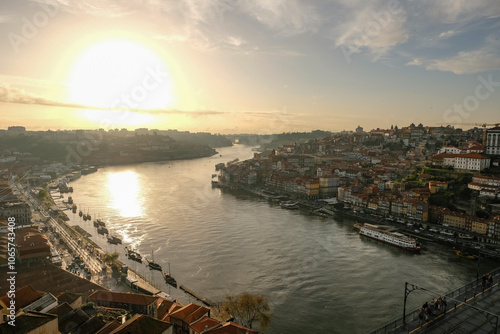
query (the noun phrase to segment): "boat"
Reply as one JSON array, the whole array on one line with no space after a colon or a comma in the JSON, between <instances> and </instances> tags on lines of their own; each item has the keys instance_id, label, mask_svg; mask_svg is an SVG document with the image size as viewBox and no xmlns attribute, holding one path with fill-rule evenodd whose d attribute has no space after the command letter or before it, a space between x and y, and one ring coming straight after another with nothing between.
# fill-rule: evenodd
<instances>
[{"instance_id":1,"label":"boat","mask_svg":"<svg viewBox=\"0 0 500 334\"><path fill-rule=\"evenodd\" d=\"M108 235L107 238L108 243L113 244L122 244L122 242L121 238L111 235L112 236Z\"/></svg>"},{"instance_id":2,"label":"boat","mask_svg":"<svg viewBox=\"0 0 500 334\"><path fill-rule=\"evenodd\" d=\"M162 267L158 263L154 262L154 255L152 251L152 260L150 260L146 259L148 263L149 268L153 270L157 270L162 271Z\"/></svg>"},{"instance_id":3,"label":"boat","mask_svg":"<svg viewBox=\"0 0 500 334\"><path fill-rule=\"evenodd\" d=\"M132 260L142 263L142 256L137 252L130 248L126 247L125 246L125 250L127 251L127 257Z\"/></svg>"},{"instance_id":4,"label":"boat","mask_svg":"<svg viewBox=\"0 0 500 334\"><path fill-rule=\"evenodd\" d=\"M98 228L100 226L98 222L99 221L94 220L93 225L94 227Z\"/></svg>"},{"instance_id":5,"label":"boat","mask_svg":"<svg viewBox=\"0 0 500 334\"><path fill-rule=\"evenodd\" d=\"M174 277L170 274L170 263L168 263L169 272L163 272L166 283L176 288L177 288L177 282Z\"/></svg>"},{"instance_id":6,"label":"boat","mask_svg":"<svg viewBox=\"0 0 500 334\"><path fill-rule=\"evenodd\" d=\"M362 230L360 229L364 226L360 225L362 224L356 223L352 226L355 228L359 230Z\"/></svg>"},{"instance_id":7,"label":"boat","mask_svg":"<svg viewBox=\"0 0 500 334\"><path fill-rule=\"evenodd\" d=\"M99 227L97 230L98 233L104 235L104 234L108 234L109 233L107 229L108 228L103 227Z\"/></svg>"},{"instance_id":8,"label":"boat","mask_svg":"<svg viewBox=\"0 0 500 334\"><path fill-rule=\"evenodd\" d=\"M79 216L82 217L83 215L83 213L80 209L79 214Z\"/></svg>"},{"instance_id":9,"label":"boat","mask_svg":"<svg viewBox=\"0 0 500 334\"><path fill-rule=\"evenodd\" d=\"M470 254L466 252L458 250L454 250L457 255L464 258L468 259L473 260L477 259L476 256Z\"/></svg>"},{"instance_id":10,"label":"boat","mask_svg":"<svg viewBox=\"0 0 500 334\"><path fill-rule=\"evenodd\" d=\"M398 232L390 231L376 225L365 223L360 229L359 234L400 248L416 252L420 252L421 248L415 239Z\"/></svg>"},{"instance_id":11,"label":"boat","mask_svg":"<svg viewBox=\"0 0 500 334\"><path fill-rule=\"evenodd\" d=\"M77 205L75 204L73 204L72 208L72 212L75 213L76 213L77 209Z\"/></svg>"},{"instance_id":12,"label":"boat","mask_svg":"<svg viewBox=\"0 0 500 334\"><path fill-rule=\"evenodd\" d=\"M283 209L294 210L300 209L299 208L299 203L297 202L281 202L280 205Z\"/></svg>"}]
</instances>

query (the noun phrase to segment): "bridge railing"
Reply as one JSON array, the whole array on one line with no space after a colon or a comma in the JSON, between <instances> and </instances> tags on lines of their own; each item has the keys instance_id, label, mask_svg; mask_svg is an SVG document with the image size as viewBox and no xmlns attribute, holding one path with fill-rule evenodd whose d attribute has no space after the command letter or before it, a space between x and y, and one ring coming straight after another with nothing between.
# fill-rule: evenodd
<instances>
[{"instance_id":1,"label":"bridge railing","mask_svg":"<svg viewBox=\"0 0 500 334\"><path fill-rule=\"evenodd\" d=\"M448 304L451 305L451 298L455 299L459 299L459 297L463 296L470 291L474 291L478 292L477 287L481 288L482 284L477 279L443 295L449 301ZM403 317L399 317L375 330L368 332L371 334L385 334L401 332L404 330L405 322L403 321ZM418 308L406 314L406 325L418 319L420 311ZM490 272L493 278L493 282L499 278L500 274L500 267Z\"/></svg>"}]
</instances>

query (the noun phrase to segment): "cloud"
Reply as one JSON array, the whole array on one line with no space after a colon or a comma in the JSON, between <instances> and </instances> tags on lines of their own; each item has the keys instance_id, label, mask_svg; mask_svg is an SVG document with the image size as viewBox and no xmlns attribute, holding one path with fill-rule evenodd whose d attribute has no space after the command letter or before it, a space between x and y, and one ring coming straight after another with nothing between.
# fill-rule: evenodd
<instances>
[{"instance_id":1,"label":"cloud","mask_svg":"<svg viewBox=\"0 0 500 334\"><path fill-rule=\"evenodd\" d=\"M406 11L401 5L390 7L387 2L379 1L376 3L371 1L369 6L365 3L359 6L351 4L343 10L344 21L332 28L332 35L336 46L346 48L352 53L360 53L367 50L372 56L373 60L377 60L395 46L405 42L409 39L409 34L406 26L407 18Z\"/></svg>"},{"instance_id":2,"label":"cloud","mask_svg":"<svg viewBox=\"0 0 500 334\"><path fill-rule=\"evenodd\" d=\"M9 83L0 82L0 103L24 104L46 106L61 107L65 108L80 109L103 110L124 110L141 113L154 114L177 114L195 117L204 116L226 114L226 112L213 110L196 110L192 111L172 109L135 109L117 108L113 109L109 108L103 108L94 106L68 103L60 101L48 99L32 94L21 88L13 87ZM37 85L37 80L31 80L31 84ZM23 78L25 81L30 79Z\"/></svg>"},{"instance_id":3,"label":"cloud","mask_svg":"<svg viewBox=\"0 0 500 334\"><path fill-rule=\"evenodd\" d=\"M496 18L500 17L500 2L496 0L471 1L467 0L442 0L438 1L432 0L425 0L423 3L427 15L434 20L444 23L454 23L468 21L480 18Z\"/></svg>"},{"instance_id":4,"label":"cloud","mask_svg":"<svg viewBox=\"0 0 500 334\"><path fill-rule=\"evenodd\" d=\"M439 34L439 38L448 38L456 34L457 32L453 30L448 30L450 31L443 32Z\"/></svg>"},{"instance_id":5,"label":"cloud","mask_svg":"<svg viewBox=\"0 0 500 334\"><path fill-rule=\"evenodd\" d=\"M242 11L266 26L284 35L293 35L317 31L319 25L322 20L321 17L313 6L305 1L289 0L255 0L253 1L246 1L242 2L241 7Z\"/></svg>"},{"instance_id":6,"label":"cloud","mask_svg":"<svg viewBox=\"0 0 500 334\"><path fill-rule=\"evenodd\" d=\"M87 15L107 17L112 18L124 16L132 14L134 11L129 1L118 2L114 0L33 0L31 1L50 6L54 6L71 13L82 13Z\"/></svg>"},{"instance_id":7,"label":"cloud","mask_svg":"<svg viewBox=\"0 0 500 334\"><path fill-rule=\"evenodd\" d=\"M450 57L439 59L422 59L416 58L406 64L410 66L422 66L428 70L435 70L448 72L452 72L456 74L467 74L490 71L500 70L500 41L491 36L486 39L484 45L478 49L467 51L460 51Z\"/></svg>"}]
</instances>

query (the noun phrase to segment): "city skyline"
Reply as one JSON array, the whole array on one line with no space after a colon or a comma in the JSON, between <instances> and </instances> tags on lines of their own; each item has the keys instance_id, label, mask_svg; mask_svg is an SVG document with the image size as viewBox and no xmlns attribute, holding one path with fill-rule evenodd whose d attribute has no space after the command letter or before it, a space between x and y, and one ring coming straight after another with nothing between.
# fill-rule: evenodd
<instances>
[{"instance_id":1,"label":"city skyline","mask_svg":"<svg viewBox=\"0 0 500 334\"><path fill-rule=\"evenodd\" d=\"M142 128L173 129L219 133L254 133L263 134L321 129L331 131L354 130L359 124L366 130L413 123L429 125L469 123L498 123L498 107L500 100L500 46L498 28L500 24L500 4L494 1L475 3L448 1L439 2L377 1L369 3L339 1L327 2L272 1L238 2L225 1L145 2L38 0L39 1L0 2L0 23L4 38L0 39L0 128L22 124L29 130Z\"/></svg>"}]
</instances>

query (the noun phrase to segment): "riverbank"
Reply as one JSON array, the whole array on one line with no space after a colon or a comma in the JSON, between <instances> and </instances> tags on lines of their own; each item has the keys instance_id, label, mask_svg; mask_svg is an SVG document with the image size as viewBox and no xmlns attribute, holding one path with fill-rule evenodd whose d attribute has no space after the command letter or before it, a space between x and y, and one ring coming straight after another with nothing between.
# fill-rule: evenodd
<instances>
[{"instance_id":1,"label":"riverbank","mask_svg":"<svg viewBox=\"0 0 500 334\"><path fill-rule=\"evenodd\" d=\"M442 233L446 231L451 231L457 235L466 233L471 234L470 232L438 224L405 219L399 219L361 212L346 208L340 209L334 205L320 199L315 200L299 199L291 199L288 195L274 193L272 194L266 190L248 187L239 186L235 187L226 185L217 182L214 186L225 191L234 192L240 191L250 195L270 201L272 203L279 203L282 201L287 201L297 203L301 213L320 216L326 218L336 219L336 221L341 221L346 218L350 220L350 223L369 223L379 225L388 225L393 226L402 232L416 238L421 241L432 242L450 247L454 249L467 249L471 252L480 253L485 256L500 260L500 248L496 245L480 242L476 240L445 236L447 235ZM281 208L287 209L286 205Z\"/></svg>"}]
</instances>

